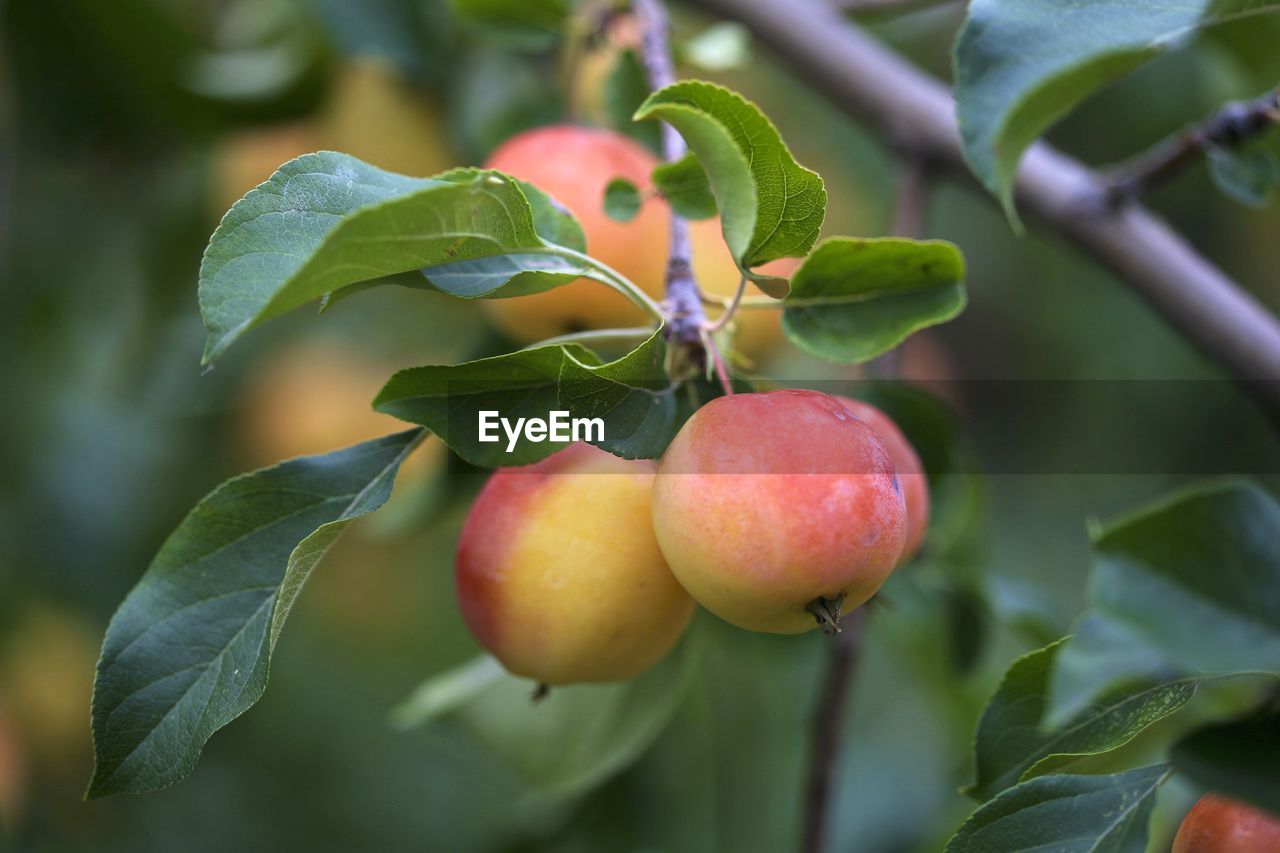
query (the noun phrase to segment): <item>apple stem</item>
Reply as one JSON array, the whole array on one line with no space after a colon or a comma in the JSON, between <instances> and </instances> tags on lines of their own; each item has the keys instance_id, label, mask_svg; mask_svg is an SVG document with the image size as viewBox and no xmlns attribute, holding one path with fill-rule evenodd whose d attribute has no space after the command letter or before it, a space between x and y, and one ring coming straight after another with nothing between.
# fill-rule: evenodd
<instances>
[{"instance_id":1,"label":"apple stem","mask_svg":"<svg viewBox=\"0 0 1280 853\"><path fill-rule=\"evenodd\" d=\"M540 703L550 695L551 689L550 685L544 682L538 682L530 696L531 703L536 704Z\"/></svg>"},{"instance_id":2,"label":"apple stem","mask_svg":"<svg viewBox=\"0 0 1280 853\"><path fill-rule=\"evenodd\" d=\"M826 635L831 636L841 633L841 606L845 597L843 592L832 598L820 597L815 599L805 606L805 610L813 615L819 626Z\"/></svg>"}]
</instances>

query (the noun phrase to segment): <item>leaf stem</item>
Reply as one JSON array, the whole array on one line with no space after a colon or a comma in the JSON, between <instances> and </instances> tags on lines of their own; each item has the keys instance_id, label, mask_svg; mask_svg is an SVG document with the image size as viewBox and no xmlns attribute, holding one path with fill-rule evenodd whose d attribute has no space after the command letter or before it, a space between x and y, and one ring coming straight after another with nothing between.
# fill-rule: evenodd
<instances>
[{"instance_id":1,"label":"leaf stem","mask_svg":"<svg viewBox=\"0 0 1280 853\"><path fill-rule=\"evenodd\" d=\"M741 304L746 288L747 280L744 275L740 280L739 285L732 299L725 305L722 314L713 322L707 323L706 330L708 334L716 333L730 322Z\"/></svg>"},{"instance_id":2,"label":"leaf stem","mask_svg":"<svg viewBox=\"0 0 1280 853\"><path fill-rule=\"evenodd\" d=\"M621 293L656 319L665 321L665 314L662 307L625 276L598 260L588 255L563 246L549 244L546 250L535 250L557 255L577 262L586 268L585 276L604 284Z\"/></svg>"}]
</instances>

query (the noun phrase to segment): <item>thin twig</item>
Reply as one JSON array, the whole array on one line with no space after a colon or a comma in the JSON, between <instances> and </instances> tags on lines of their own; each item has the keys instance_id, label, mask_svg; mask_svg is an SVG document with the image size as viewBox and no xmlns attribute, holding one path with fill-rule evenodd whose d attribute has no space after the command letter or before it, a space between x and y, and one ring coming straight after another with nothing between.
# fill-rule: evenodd
<instances>
[{"instance_id":1,"label":"thin twig","mask_svg":"<svg viewBox=\"0 0 1280 853\"><path fill-rule=\"evenodd\" d=\"M692 272L690 235L687 221L672 211L671 219L669 255L666 276L666 306L668 317L667 334L670 340L685 344L700 344L705 317L698 289ZM676 81L670 45L670 24L663 0L633 0L633 7L642 32L642 59L652 89L659 90ZM662 123L662 153L664 161L673 162L681 159L687 151L683 138L670 124Z\"/></svg>"},{"instance_id":2,"label":"thin twig","mask_svg":"<svg viewBox=\"0 0 1280 853\"><path fill-rule=\"evenodd\" d=\"M1137 204L1108 212L1103 202L1106 182L1097 173L1041 142L1027 150L1017 175L1016 194L1021 208L1086 252L1139 293L1196 347L1246 384L1267 412L1280 417L1280 323L1262 304L1191 247L1178 233ZM866 123L894 148L946 168L950 174L973 180L965 162L951 91L851 23L824 0L691 0L707 10L745 25L760 43L777 52L793 70L850 115Z\"/></svg>"},{"instance_id":3,"label":"thin twig","mask_svg":"<svg viewBox=\"0 0 1280 853\"><path fill-rule=\"evenodd\" d=\"M821 853L826 849L829 825L828 813L833 791L833 782L842 745L843 722L848 705L851 685L855 677L865 622L864 608L858 608L842 617L839 633L830 639L826 670L813 722L809 778L804 811L804 826L801 850L805 853Z\"/></svg>"},{"instance_id":4,"label":"thin twig","mask_svg":"<svg viewBox=\"0 0 1280 853\"><path fill-rule=\"evenodd\" d=\"M1188 128L1113 172L1107 191L1108 201L1115 206L1135 200L1159 184L1175 176L1199 157L1214 148L1235 147L1280 122L1280 88L1252 101L1227 103L1202 124Z\"/></svg>"}]
</instances>

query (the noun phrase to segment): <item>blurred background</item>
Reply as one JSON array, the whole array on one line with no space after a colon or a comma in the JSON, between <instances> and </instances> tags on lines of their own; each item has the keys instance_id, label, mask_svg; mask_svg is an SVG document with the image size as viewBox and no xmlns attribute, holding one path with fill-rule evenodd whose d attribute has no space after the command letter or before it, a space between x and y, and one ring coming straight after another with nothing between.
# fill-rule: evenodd
<instances>
[{"instance_id":1,"label":"blurred background","mask_svg":"<svg viewBox=\"0 0 1280 853\"><path fill-rule=\"evenodd\" d=\"M474 657L452 595L452 549L477 477L428 443L402 478L391 507L348 533L310 582L275 658L269 691L250 713L213 738L192 777L159 794L82 803L92 761L88 716L94 664L107 621L167 534L204 493L238 471L396 431L396 421L369 411L371 397L394 369L494 354L508 347L474 305L423 292L375 288L319 316L307 308L258 331L206 373L195 285L202 248L227 207L286 160L311 150L336 149L413 176L481 162L498 143L521 129L563 120L614 123L600 91L619 82L617 46L588 34L567 42L533 15L521 28L475 27L439 0L10 0L0 3L0 392L0 833L14 849L35 851L356 849L494 851L791 849L798 835L809 728L824 638L754 636L699 617L699 663L671 723L611 765L598 755L572 759L575 783L551 785L539 751L573 738L572 713L549 710L535 725L520 694L494 715L456 714L404 731L387 716L422 680ZM835 812L838 850L935 851L973 806L964 796L974 718L1012 657L1065 633L1082 604L1090 519L1108 519L1202 474L1275 474L1275 446L1245 398L1122 286L1051 237L1015 237L994 205L971 188L940 183L931 196L926 235L956 241L968 257L970 306L958 321L912 338L900 355L904 375L947 400L961 435L926 557L894 579L872 621L852 708ZM882 235L895 205L896 164L890 152L788 75L739 31L675 7L682 73L719 81L758 101L803 163L824 175L831 199L825 234ZM1103 93L1053 132L1052 141L1096 164L1121 161L1229 99L1253 96L1280 79L1277 20L1263 17L1220 29ZM1216 193L1198 168L1151 199L1192 241L1275 310L1280 308L1280 211L1248 209ZM863 24L943 78L961 3ZM857 372L810 361L782 344L756 353L759 373L799 382L856 382ZM586 693L593 720L604 727L618 715L614 693Z\"/></svg>"}]
</instances>

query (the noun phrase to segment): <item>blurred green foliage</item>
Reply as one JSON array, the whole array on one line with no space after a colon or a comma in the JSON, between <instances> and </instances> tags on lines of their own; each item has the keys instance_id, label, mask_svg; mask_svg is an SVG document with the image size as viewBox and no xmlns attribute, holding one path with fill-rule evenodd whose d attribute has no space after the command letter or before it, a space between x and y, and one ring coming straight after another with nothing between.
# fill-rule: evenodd
<instances>
[{"instance_id":1,"label":"blurred green foliage","mask_svg":"<svg viewBox=\"0 0 1280 853\"><path fill-rule=\"evenodd\" d=\"M18 851L362 849L529 850L533 851L787 849L797 836L812 708L823 638L753 636L704 618L706 667L673 721L638 763L581 801L526 811L522 778L463 729L446 723L400 732L386 716L423 679L475 654L453 602L451 563L457 528L480 475L450 463L436 492L380 526L375 518L334 549L301 596L262 703L211 742L199 769L179 786L150 796L81 802L91 763L87 710L93 661L108 617L187 509L222 478L267 461L246 413L255 380L300 341L319 341L392 370L501 351L472 305L388 287L346 300L319 318L305 310L273 325L203 374L195 285L201 250L224 208L226 159L234 141L297 125L323 142L333 95L356 62L381 61L440 119L440 139L424 140L445 163L475 164L510 133L564 116L564 81L554 53L459 26L444 2L304 0L11 0L1 6L0 131L0 431L0 739L0 823ZM895 576L873 618L848 723L835 815L837 849L887 851L937 850L973 806L957 789L971 779L970 744L978 713L1011 659L1063 633L1084 605L1088 518L1110 517L1192 477L1194 466L1160 467L1159 461L1237 440L1213 407L1184 407L1151 445L1150 422L1106 417L1108 441L1152 454L1137 473L1072 473L1066 466L1001 470L983 481L981 524L957 545ZM1017 240L989 199L950 184L935 191L927 235L955 241L968 256L970 306L960 319L930 334L931 376L966 380L1213 379L1213 370L1126 289L1058 241L1039 235ZM1251 96L1280 77L1273 18L1225 27L1188 49L1169 54L1087 104L1052 133L1055 142L1098 163L1123 159L1230 98ZM892 155L757 51L751 64L708 75L758 101L800 161L823 174L831 198L824 233L883 234L895 193ZM1250 210L1216 194L1199 168L1152 199L1198 247L1280 309L1278 209ZM1017 446L1045 459L1095 417L1087 387L1064 383L1052 409L1019 433L968 405L964 381L945 386L975 447ZM941 74L959 15L946 8L875 24L879 36ZM799 381L852 380L853 375L789 351L761 371ZM1167 837L1179 810L1160 807L1155 837ZM692 37L709 23L683 14L679 32ZM258 180L293 153L257 168Z\"/></svg>"}]
</instances>

